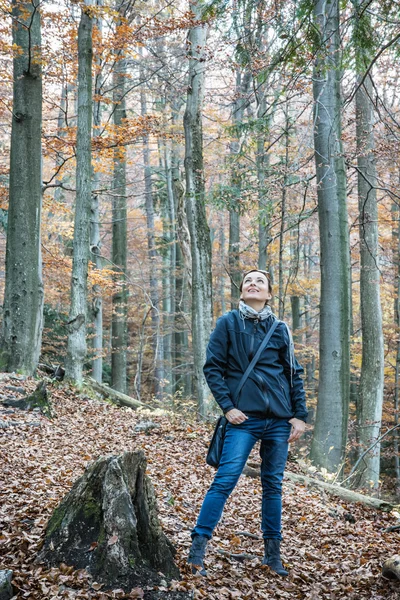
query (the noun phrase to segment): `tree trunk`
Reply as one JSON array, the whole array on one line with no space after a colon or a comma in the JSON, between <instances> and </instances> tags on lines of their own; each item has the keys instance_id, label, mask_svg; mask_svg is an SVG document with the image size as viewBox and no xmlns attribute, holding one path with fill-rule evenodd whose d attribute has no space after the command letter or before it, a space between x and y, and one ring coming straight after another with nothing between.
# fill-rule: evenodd
<instances>
[{"instance_id":1,"label":"tree trunk","mask_svg":"<svg viewBox=\"0 0 400 600\"><path fill-rule=\"evenodd\" d=\"M154 366L152 370L152 392L157 397L161 397L163 392L163 349L162 338L160 330L160 300L158 287L157 268L157 254L155 240L154 205L153 201L149 143L148 134L143 137L143 152L145 195L145 205L147 225L147 235L149 266L149 291L151 306L152 342ZM147 115L147 107L146 96L143 88L140 94L141 108L141 116ZM143 73L140 80L144 80Z\"/></svg>"},{"instance_id":2,"label":"tree trunk","mask_svg":"<svg viewBox=\"0 0 400 600\"><path fill-rule=\"evenodd\" d=\"M239 128L243 121L244 112L247 101L247 94L250 82L251 74L247 68L243 74L243 69L238 67L236 71L236 80L235 99L233 103L232 120L234 131L233 138L230 144L231 176L231 188L229 212L229 233L228 256L229 269L231 281L231 309L237 308L240 292L239 288L241 280L240 255L240 222L241 202L242 180L242 167L240 158L241 146Z\"/></svg>"},{"instance_id":3,"label":"tree trunk","mask_svg":"<svg viewBox=\"0 0 400 600\"><path fill-rule=\"evenodd\" d=\"M174 198L170 149L166 143L164 145L164 163L166 182L166 192L165 203L163 207L163 227L165 247L163 258L164 265L163 286L164 342L163 341L164 355L164 370L165 392L170 398L174 392L175 384L173 367L174 365L174 355L172 347L173 343L173 333L175 329L176 303L176 276L175 272L176 258L175 202Z\"/></svg>"},{"instance_id":4,"label":"tree trunk","mask_svg":"<svg viewBox=\"0 0 400 600\"><path fill-rule=\"evenodd\" d=\"M400 212L397 206L397 216L398 222L397 235L396 258L395 262L396 268L396 280L395 303L395 321L397 328L396 354L395 377L394 402L394 424L395 426L399 424L399 410L400 406L399 399L400 371L400 296ZM398 429L394 433L394 463L396 479L396 488L399 494L400 492L400 470L399 441Z\"/></svg>"},{"instance_id":5,"label":"tree trunk","mask_svg":"<svg viewBox=\"0 0 400 600\"><path fill-rule=\"evenodd\" d=\"M118 145L114 150L114 160L112 206L112 262L115 273L114 278L115 289L112 299L112 313L111 384L113 388L126 394L127 378L127 291L126 280L127 258L127 225L126 170L126 149ZM116 131L117 138L119 138L118 132L123 127L126 116L125 88L126 74L126 61L124 57L124 48L115 52L115 63L113 77L114 126ZM124 9L122 3L118 10L123 17ZM121 25L123 21L119 20L117 24Z\"/></svg>"},{"instance_id":6,"label":"tree trunk","mask_svg":"<svg viewBox=\"0 0 400 600\"><path fill-rule=\"evenodd\" d=\"M286 227L287 197L287 177L289 161L289 129L290 127L288 109L289 111L288 103L286 100L285 107L285 130L284 134L285 144L285 156L284 171L282 185L281 214L279 242L278 280L279 282L278 294L279 308L279 319L284 320L285 310L286 288L283 283L284 275L284 271L283 256L285 247L284 236Z\"/></svg>"},{"instance_id":7,"label":"tree trunk","mask_svg":"<svg viewBox=\"0 0 400 600\"><path fill-rule=\"evenodd\" d=\"M42 94L40 3L36 0L29 2L12 0L13 23L12 32L14 44L21 49L21 53L16 53L13 63L13 102L10 162L10 178L6 257L6 276L1 339L0 368L10 372L18 370L32 376L35 372L39 361L43 323L43 294L40 227L41 222L42 186L41 152Z\"/></svg>"},{"instance_id":8,"label":"tree trunk","mask_svg":"<svg viewBox=\"0 0 400 600\"><path fill-rule=\"evenodd\" d=\"M93 294L92 313L94 333L93 334L93 345L94 357L92 363L92 373L93 377L98 383L102 383L103 359L103 304L100 287L96 284L93 288ZM93 178L91 208L91 219L90 242L91 257L95 265L96 269L101 270L102 266L99 199L99 195L97 190L100 186L100 172L93 172ZM93 139L98 135L101 124L101 102L97 99L93 105ZM100 98L102 79L100 71L96 76L95 81L95 97ZM102 33L102 18L101 17L95 22L101 36ZM97 6L103 6L103 0L97 0ZM95 61L101 67L101 63L99 57L95 57Z\"/></svg>"},{"instance_id":9,"label":"tree trunk","mask_svg":"<svg viewBox=\"0 0 400 600\"><path fill-rule=\"evenodd\" d=\"M81 17L78 32L78 104L77 127L76 156L76 198L73 249L73 259L71 289L71 303L68 326L68 336L66 366L66 377L80 385L83 378L83 367L87 350L86 340L87 318L87 284L90 234L91 186L92 169L91 164L92 95L92 20L90 12L86 6L82 6Z\"/></svg>"},{"instance_id":10,"label":"tree trunk","mask_svg":"<svg viewBox=\"0 0 400 600\"><path fill-rule=\"evenodd\" d=\"M179 571L173 561L174 548L162 532L157 513L156 500L152 484L145 474L146 461L143 451L125 453L121 456L101 457L92 463L55 510L47 525L44 545L38 559L56 567L62 562L78 569L86 569L96 580L105 584L107 588L115 586L129 590L134 586L160 582L160 572L169 577L179 577Z\"/></svg>"},{"instance_id":11,"label":"tree trunk","mask_svg":"<svg viewBox=\"0 0 400 600\"><path fill-rule=\"evenodd\" d=\"M320 238L321 266L320 335L320 369L317 413L311 452L313 463L332 472L342 468L347 438L348 407L349 401L349 348L350 344L349 327L349 250L344 163L342 158L340 117L341 111L339 43L339 1L333 0L328 4L323 0L316 0L314 7L315 23L319 36L319 42L316 63L314 70L314 135Z\"/></svg>"},{"instance_id":12,"label":"tree trunk","mask_svg":"<svg viewBox=\"0 0 400 600\"><path fill-rule=\"evenodd\" d=\"M368 74L362 86L361 81L372 58L360 45L355 44L357 72L358 72L356 99L356 124L358 180L360 253L360 302L362 341L362 361L357 408L357 418L358 438L361 453L379 438L382 416L384 373L384 346L382 326L382 313L380 299L380 278L378 248L378 208L376 194L376 163L374 151L374 135L373 128L374 112L371 98L373 91L371 78ZM380 444L376 444L372 451L365 456L359 471L358 486L378 488L380 476ZM353 0L356 11L356 26L355 33L360 35L371 29L370 17L364 8L365 0Z\"/></svg>"},{"instance_id":13,"label":"tree trunk","mask_svg":"<svg viewBox=\"0 0 400 600\"><path fill-rule=\"evenodd\" d=\"M305 308L304 309L306 332L305 338L306 348L311 350L309 361L306 365L306 375L307 389L314 393L315 389L314 375L315 373L315 357L313 352L312 339L312 325L311 302L311 296L307 294L304 299ZM311 258L312 254L312 241L307 246L306 254L304 257L304 274L306 279L310 280L312 277L312 262Z\"/></svg>"},{"instance_id":14,"label":"tree trunk","mask_svg":"<svg viewBox=\"0 0 400 600\"><path fill-rule=\"evenodd\" d=\"M192 263L192 331L194 366L194 392L197 399L199 414L203 416L207 413L207 400L209 395L202 369L205 361L206 347L210 335L212 320L211 261L211 246L209 230L206 217L205 203L203 165L202 113L205 73L205 51L208 28L208 24L202 21L202 3L198 0L191 5L191 9L195 16L195 21L188 35L189 81L187 93L187 103L184 118L185 142L186 204L191 243Z\"/></svg>"},{"instance_id":15,"label":"tree trunk","mask_svg":"<svg viewBox=\"0 0 400 600\"><path fill-rule=\"evenodd\" d=\"M172 185L174 200L176 220L176 260L175 265L176 311L174 341L174 365L175 383L174 392L180 391L184 397L190 397L192 390L191 370L188 365L190 353L187 314L189 313L191 276L191 260L190 237L187 220L184 188L181 181L179 151L178 143L173 138L171 150L171 163ZM172 122L174 127L178 126L180 103L174 102L172 106Z\"/></svg>"}]
</instances>

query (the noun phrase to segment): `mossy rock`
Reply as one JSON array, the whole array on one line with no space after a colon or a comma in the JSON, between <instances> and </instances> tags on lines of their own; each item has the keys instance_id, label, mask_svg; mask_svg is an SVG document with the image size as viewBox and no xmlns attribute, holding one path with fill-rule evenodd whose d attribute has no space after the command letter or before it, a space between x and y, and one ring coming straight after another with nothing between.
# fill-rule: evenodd
<instances>
[{"instance_id":1,"label":"mossy rock","mask_svg":"<svg viewBox=\"0 0 400 600\"><path fill-rule=\"evenodd\" d=\"M7 407L17 408L23 410L31 410L38 407L42 413L49 418L53 418L51 402L50 402L45 382L41 381L38 385L33 393L21 399L7 399L2 401L2 404Z\"/></svg>"}]
</instances>

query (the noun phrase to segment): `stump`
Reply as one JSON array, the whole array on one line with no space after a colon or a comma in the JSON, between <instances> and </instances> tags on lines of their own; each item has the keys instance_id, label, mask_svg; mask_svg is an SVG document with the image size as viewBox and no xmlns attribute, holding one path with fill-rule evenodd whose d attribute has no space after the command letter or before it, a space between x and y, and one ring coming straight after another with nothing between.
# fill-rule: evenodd
<instances>
[{"instance_id":1,"label":"stump","mask_svg":"<svg viewBox=\"0 0 400 600\"><path fill-rule=\"evenodd\" d=\"M109 587L118 586L129 590L137 585L160 584L160 572L168 578L179 578L179 571L173 560L175 550L162 531L157 514L156 500L152 484L145 474L146 460L143 451L126 452L121 456L101 457L88 467L83 475L64 498L48 522L44 545L37 559L54 566L62 563L87 570L98 581Z\"/></svg>"},{"instance_id":2,"label":"stump","mask_svg":"<svg viewBox=\"0 0 400 600\"><path fill-rule=\"evenodd\" d=\"M9 600L13 597L13 593L12 582L11 583L13 572L10 570L0 570L0 600Z\"/></svg>"},{"instance_id":3,"label":"stump","mask_svg":"<svg viewBox=\"0 0 400 600\"><path fill-rule=\"evenodd\" d=\"M391 579L400 579L400 555L396 555L385 561L382 567L382 576Z\"/></svg>"}]
</instances>

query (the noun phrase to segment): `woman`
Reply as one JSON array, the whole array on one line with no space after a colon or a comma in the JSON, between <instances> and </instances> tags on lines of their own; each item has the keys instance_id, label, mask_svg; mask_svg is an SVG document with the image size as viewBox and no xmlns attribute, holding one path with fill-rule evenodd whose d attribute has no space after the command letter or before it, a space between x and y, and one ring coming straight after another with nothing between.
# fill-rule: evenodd
<instances>
[{"instance_id":1,"label":"woman","mask_svg":"<svg viewBox=\"0 0 400 600\"><path fill-rule=\"evenodd\" d=\"M298 439L304 431L307 414L303 384L301 377L303 370L294 357L292 337L286 323L279 322L257 363L244 384L235 407L233 399L240 380L266 334L276 318L267 303L272 297L272 288L267 271L251 270L244 275L240 288L241 294L239 309L223 315L218 321L209 341L204 372L208 385L228 421L221 461L213 482L206 495L195 527L192 532L192 544L188 559L194 573L206 575L203 562L206 546L221 516L226 500L234 488L250 453L257 440L261 440L262 526L265 549L263 563L282 576L289 574L282 566L280 554L282 504L281 499L282 480L287 457L289 443Z\"/></svg>"}]
</instances>

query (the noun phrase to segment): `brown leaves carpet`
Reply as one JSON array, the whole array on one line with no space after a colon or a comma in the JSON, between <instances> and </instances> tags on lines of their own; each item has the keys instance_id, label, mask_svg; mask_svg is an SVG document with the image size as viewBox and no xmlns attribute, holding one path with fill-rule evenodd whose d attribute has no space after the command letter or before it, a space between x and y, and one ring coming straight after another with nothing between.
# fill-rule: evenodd
<instances>
[{"instance_id":1,"label":"brown leaves carpet","mask_svg":"<svg viewBox=\"0 0 400 600\"><path fill-rule=\"evenodd\" d=\"M260 565L263 549L259 528L261 497L260 481L242 476L226 507L223 518L209 547L206 560L209 575L207 579L190 576L185 564L190 535L203 497L214 471L205 465L205 453L211 430L179 416L147 416L88 397L63 384L48 385L56 417L50 420L38 413L0 407L0 569L13 569L16 599L49 600L57 599L160 598L186 597L224 600L283 599L332 600L343 599L394 600L400 598L400 582L383 579L380 574L382 561L399 551L400 533L382 531L396 522L396 516L374 511L359 504L353 505L285 481L282 554L291 575L283 580ZM86 573L65 565L50 570L34 561L49 515L90 462L103 454L117 454L139 448L145 451L148 461L148 471L156 490L161 521L165 532L177 548L177 560L182 572L182 580L157 589L136 588L129 593L118 590L106 591ZM3 376L0 382L0 398L9 396L22 397L14 388L23 386L27 392L35 389L37 381ZM147 433L135 431L136 423L150 418L160 426ZM231 559L229 554L250 555L242 560Z\"/></svg>"}]
</instances>

